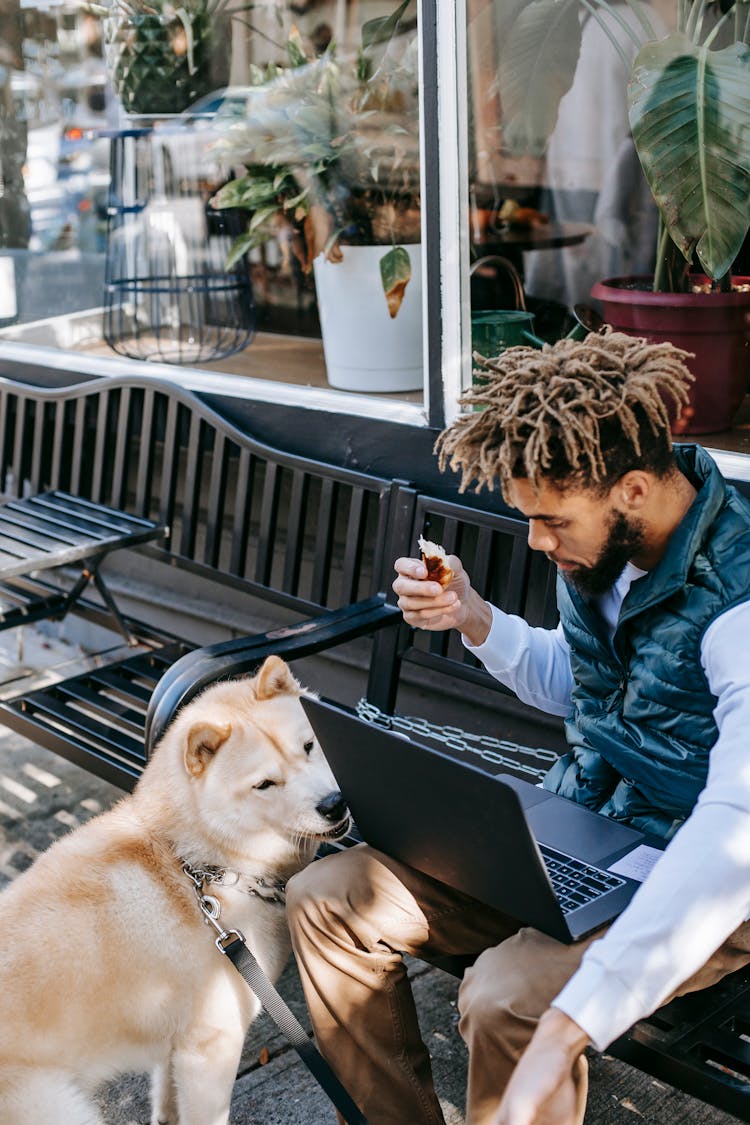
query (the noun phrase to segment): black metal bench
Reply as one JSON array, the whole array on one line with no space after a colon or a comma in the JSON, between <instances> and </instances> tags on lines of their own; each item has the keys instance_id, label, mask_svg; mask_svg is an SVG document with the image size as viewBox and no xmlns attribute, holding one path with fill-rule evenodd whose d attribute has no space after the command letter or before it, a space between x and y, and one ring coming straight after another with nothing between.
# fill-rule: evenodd
<instances>
[{"instance_id":1,"label":"black metal bench","mask_svg":"<svg viewBox=\"0 0 750 1125\"><path fill-rule=\"evenodd\" d=\"M412 633L388 599L394 557L413 552L422 532L460 555L480 592L501 607L541 626L555 623L554 568L527 548L525 522L510 515L496 498L460 498L449 483L439 492L297 456L266 446L175 385L141 377L97 381L50 392L0 379L0 480L11 478L26 491L60 490L170 528L164 541L138 547L154 566L167 566L172 579L182 571L205 583L208 598L218 586L262 601L291 620L267 632L201 647L147 623L127 618L137 650L43 689L26 691L0 705L0 722L124 788L132 788L144 766L148 751L179 707L213 680L253 670L270 652L295 659L330 650L354 638L372 637L365 698L388 713L397 707L399 687L409 678L464 685L495 700L499 716L518 707L451 635ZM750 1120L750 973L743 971L705 992L675 1002L637 1025L613 1050L642 1069L745 1120ZM529 710L526 718L539 744L562 745L559 724ZM109 619L108 607L80 597L71 610L85 619L104 625ZM33 576L27 580L47 590L52 611L59 609L57 585ZM528 765L518 760L519 774L528 776Z\"/></svg>"}]
</instances>

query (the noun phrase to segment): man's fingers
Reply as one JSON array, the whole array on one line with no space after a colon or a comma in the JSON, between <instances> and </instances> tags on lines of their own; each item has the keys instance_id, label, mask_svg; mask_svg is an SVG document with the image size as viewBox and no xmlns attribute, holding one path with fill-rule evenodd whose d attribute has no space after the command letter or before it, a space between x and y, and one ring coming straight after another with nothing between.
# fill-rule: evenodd
<instances>
[{"instance_id":1,"label":"man's fingers","mask_svg":"<svg viewBox=\"0 0 750 1125\"><path fill-rule=\"evenodd\" d=\"M433 627L440 622L440 628L450 628L454 626L454 622L452 617L445 608L437 608L432 610L408 611L402 610L404 619L410 626L418 628L426 628Z\"/></svg>"},{"instance_id":2,"label":"man's fingers","mask_svg":"<svg viewBox=\"0 0 750 1125\"><path fill-rule=\"evenodd\" d=\"M401 576L392 583L392 588L400 599L412 599L415 604L429 600L433 600L440 597L444 592L443 588L438 582L423 580L416 580Z\"/></svg>"},{"instance_id":3,"label":"man's fingers","mask_svg":"<svg viewBox=\"0 0 750 1125\"><path fill-rule=\"evenodd\" d=\"M447 611L453 611L457 607L458 599L455 593L441 590L439 595L431 597L412 596L400 596L397 604L403 613L423 613L432 615L445 613Z\"/></svg>"},{"instance_id":4,"label":"man's fingers","mask_svg":"<svg viewBox=\"0 0 750 1125\"><path fill-rule=\"evenodd\" d=\"M394 564L394 568L397 572L400 575L417 580L424 580L427 576L427 568L421 560L407 557L400 557Z\"/></svg>"}]
</instances>

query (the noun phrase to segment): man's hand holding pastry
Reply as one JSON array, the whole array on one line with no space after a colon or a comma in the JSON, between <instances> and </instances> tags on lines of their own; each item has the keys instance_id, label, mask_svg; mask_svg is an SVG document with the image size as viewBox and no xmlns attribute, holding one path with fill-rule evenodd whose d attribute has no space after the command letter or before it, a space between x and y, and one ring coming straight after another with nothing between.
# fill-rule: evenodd
<instances>
[{"instance_id":1,"label":"man's hand holding pastry","mask_svg":"<svg viewBox=\"0 0 750 1125\"><path fill-rule=\"evenodd\" d=\"M445 554L437 545L420 540L423 558L400 558L393 564L398 575L392 586L405 620L411 627L434 631L456 628L465 635L471 645L479 645L486 639L492 620L490 606L472 589L469 577L457 556ZM430 571L439 577L440 581L430 577ZM435 547L439 553L433 553Z\"/></svg>"}]
</instances>

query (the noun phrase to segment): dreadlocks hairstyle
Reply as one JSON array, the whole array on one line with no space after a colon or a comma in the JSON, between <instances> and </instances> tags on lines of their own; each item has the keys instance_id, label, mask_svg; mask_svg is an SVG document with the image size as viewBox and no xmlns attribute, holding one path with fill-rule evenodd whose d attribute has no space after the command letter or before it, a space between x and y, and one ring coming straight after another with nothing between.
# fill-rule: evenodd
<instances>
[{"instance_id":1,"label":"dreadlocks hairstyle","mask_svg":"<svg viewBox=\"0 0 750 1125\"><path fill-rule=\"evenodd\" d=\"M678 416L688 397L688 385L694 378L683 361L690 355L668 343L655 344L606 329L601 333L590 333L582 342L564 338L539 350L524 346L510 348L493 360L476 357L482 366L478 382L460 401L473 412L463 414L438 437L435 447L441 468L460 470L462 493L476 479L476 492L485 485L492 491L496 478L505 497L512 478L526 477L535 489L546 483L584 487L604 492L629 469L642 468L663 476L674 467L668 402L673 403Z\"/></svg>"}]
</instances>

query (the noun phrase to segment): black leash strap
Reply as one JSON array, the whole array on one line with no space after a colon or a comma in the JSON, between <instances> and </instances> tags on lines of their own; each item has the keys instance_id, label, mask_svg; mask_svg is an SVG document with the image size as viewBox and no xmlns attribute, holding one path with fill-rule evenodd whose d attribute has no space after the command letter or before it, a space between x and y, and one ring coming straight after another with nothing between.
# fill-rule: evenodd
<instances>
[{"instance_id":1,"label":"black leash strap","mask_svg":"<svg viewBox=\"0 0 750 1125\"><path fill-rule=\"evenodd\" d=\"M229 930L216 941L217 948L229 958L279 1028L285 1035L348 1125L367 1125L367 1121L326 1061L320 1054L301 1025L267 977L237 931Z\"/></svg>"}]
</instances>

